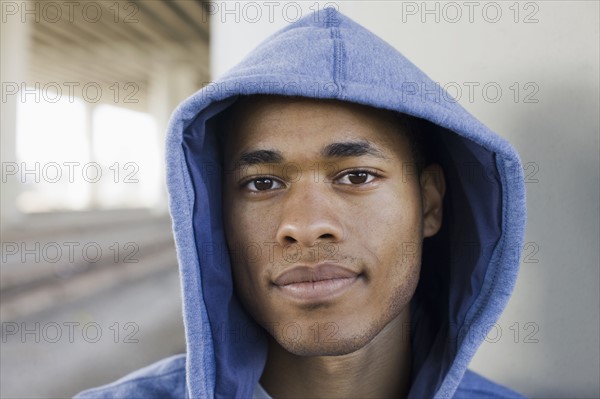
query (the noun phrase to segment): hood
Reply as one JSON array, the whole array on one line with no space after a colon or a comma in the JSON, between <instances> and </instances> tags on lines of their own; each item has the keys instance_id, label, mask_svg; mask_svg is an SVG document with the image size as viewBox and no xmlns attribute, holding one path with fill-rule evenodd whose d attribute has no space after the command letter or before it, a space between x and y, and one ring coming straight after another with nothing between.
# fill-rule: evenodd
<instances>
[{"instance_id":1,"label":"hood","mask_svg":"<svg viewBox=\"0 0 600 399\"><path fill-rule=\"evenodd\" d=\"M447 182L442 231L424 243L422 275L412 306L413 373L410 397L452 397L474 353L504 308L512 291L518 270L525 225L525 199L522 167L517 154L509 143L490 130L468 113L447 93L391 46L360 25L330 7L293 23L267 39L233 69L183 102L172 115L167 138L167 177L171 212L180 268L187 349L186 367L188 395L195 398L214 398L250 397L261 375L266 359L266 340L263 332L244 310L234 294L230 264L221 216L221 171L217 132L210 120L229 106L241 95L268 94L342 100L401 112L432 122L438 129L439 162L443 167Z\"/></svg>"}]
</instances>

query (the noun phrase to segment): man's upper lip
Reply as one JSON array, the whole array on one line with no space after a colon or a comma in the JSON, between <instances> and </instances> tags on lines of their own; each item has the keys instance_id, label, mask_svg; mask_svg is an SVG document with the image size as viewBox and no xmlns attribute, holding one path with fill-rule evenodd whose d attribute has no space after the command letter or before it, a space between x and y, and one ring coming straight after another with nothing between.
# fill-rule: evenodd
<instances>
[{"instance_id":1,"label":"man's upper lip","mask_svg":"<svg viewBox=\"0 0 600 399\"><path fill-rule=\"evenodd\" d=\"M314 282L326 280L345 278L352 278L356 277L360 274L342 266L328 263L326 263L313 266L308 266L304 265L296 266L282 273L273 281L276 286L283 286L296 283Z\"/></svg>"}]
</instances>

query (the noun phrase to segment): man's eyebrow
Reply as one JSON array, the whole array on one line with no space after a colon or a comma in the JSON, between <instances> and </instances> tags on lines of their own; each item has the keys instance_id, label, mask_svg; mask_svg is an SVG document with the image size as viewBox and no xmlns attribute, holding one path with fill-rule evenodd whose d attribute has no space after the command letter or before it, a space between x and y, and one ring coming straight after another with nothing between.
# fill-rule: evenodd
<instances>
[{"instance_id":1,"label":"man's eyebrow","mask_svg":"<svg viewBox=\"0 0 600 399\"><path fill-rule=\"evenodd\" d=\"M243 168L252 165L262 164L277 163L282 163L284 159L283 155L277 151L260 149L262 150L255 150L242 153L239 157L236 163L234 164L236 168Z\"/></svg>"},{"instance_id":2,"label":"man's eyebrow","mask_svg":"<svg viewBox=\"0 0 600 399\"><path fill-rule=\"evenodd\" d=\"M368 155L384 159L387 159L382 150L373 145L369 142L364 140L357 141L339 142L332 143L323 148L321 154L323 157L330 158L355 157Z\"/></svg>"},{"instance_id":3,"label":"man's eyebrow","mask_svg":"<svg viewBox=\"0 0 600 399\"><path fill-rule=\"evenodd\" d=\"M384 159L388 159L381 150L367 141L363 140L359 141L335 142L327 145L321 151L321 157L329 158L358 157L368 155ZM283 163L285 157L278 151L261 149L244 152L241 154L235 164L235 167L241 169L253 165Z\"/></svg>"}]
</instances>

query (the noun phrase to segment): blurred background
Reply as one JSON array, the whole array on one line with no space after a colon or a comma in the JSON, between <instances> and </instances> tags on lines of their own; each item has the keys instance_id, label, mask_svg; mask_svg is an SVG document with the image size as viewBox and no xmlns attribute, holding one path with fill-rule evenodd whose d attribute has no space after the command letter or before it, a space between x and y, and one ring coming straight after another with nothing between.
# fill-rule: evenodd
<instances>
[{"instance_id":1,"label":"blurred background","mask_svg":"<svg viewBox=\"0 0 600 399\"><path fill-rule=\"evenodd\" d=\"M2 1L2 97L2 254L0 304L2 327L0 389L1 398L69 397L84 389L109 382L131 371L172 354L185 352L176 257L172 236L164 179L164 138L168 118L178 103L209 81L209 15L202 1L81 1L69 2L35 1Z\"/></svg>"},{"instance_id":2,"label":"blurred background","mask_svg":"<svg viewBox=\"0 0 600 399\"><path fill-rule=\"evenodd\" d=\"M388 41L436 81L485 124L510 141L521 155L526 175L528 224L519 280L507 310L488 335L470 367L531 397L600 397L599 134L600 10L598 1L441 2L437 1L252 2L230 1L11 1L1 0L1 153L2 159L0 305L1 333L0 398L70 397L81 389L103 384L154 361L185 350L176 259L171 232L164 181L163 141L168 118L178 103L235 64L268 35L315 10L331 5Z\"/></svg>"}]
</instances>

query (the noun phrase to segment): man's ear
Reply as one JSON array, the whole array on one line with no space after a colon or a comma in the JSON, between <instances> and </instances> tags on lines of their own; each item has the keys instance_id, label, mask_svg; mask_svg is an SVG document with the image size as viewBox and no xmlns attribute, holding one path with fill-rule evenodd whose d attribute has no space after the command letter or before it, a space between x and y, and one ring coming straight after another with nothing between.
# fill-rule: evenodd
<instances>
[{"instance_id":1,"label":"man's ear","mask_svg":"<svg viewBox=\"0 0 600 399\"><path fill-rule=\"evenodd\" d=\"M423 233L424 237L430 237L436 234L441 227L443 216L443 200L446 188L446 184L444 174L442 168L437 164L431 164L422 171L420 178L421 193L423 205Z\"/></svg>"}]
</instances>

